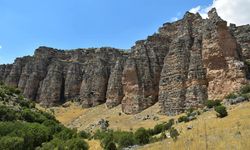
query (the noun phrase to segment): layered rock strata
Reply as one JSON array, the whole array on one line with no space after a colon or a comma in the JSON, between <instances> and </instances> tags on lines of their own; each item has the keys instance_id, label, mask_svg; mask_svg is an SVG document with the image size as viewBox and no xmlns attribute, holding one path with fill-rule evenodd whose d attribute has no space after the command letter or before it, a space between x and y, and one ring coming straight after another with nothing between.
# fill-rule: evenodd
<instances>
[{"instance_id":1,"label":"layered rock strata","mask_svg":"<svg viewBox=\"0 0 250 150\"><path fill-rule=\"evenodd\" d=\"M250 60L250 25L238 26L232 24L227 27L227 22L221 19L214 8L209 13L207 19L202 19L200 15L187 12L183 19L177 21L172 23L166 23L160 28L158 32L144 40L137 41L131 50L127 51L111 48L96 48L69 50L65 51L46 47L40 47L36 50L34 55L16 59L14 63L10 65L0 65L0 81L14 87L18 87L27 98L34 100L46 106L51 106L58 105L67 101L72 100L78 101L84 107L93 107L105 103L109 109L121 104L123 112L127 114L135 114L159 102L160 108L160 113L168 115L175 115L193 107L197 108L202 106L205 100L210 99L221 99L226 95L238 89L244 84L248 83Z\"/></svg>"}]
</instances>

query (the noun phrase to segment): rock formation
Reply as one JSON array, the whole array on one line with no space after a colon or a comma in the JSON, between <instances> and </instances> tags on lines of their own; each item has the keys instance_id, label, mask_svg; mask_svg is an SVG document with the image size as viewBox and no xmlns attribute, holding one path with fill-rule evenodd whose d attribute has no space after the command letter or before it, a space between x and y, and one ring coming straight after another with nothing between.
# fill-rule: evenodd
<instances>
[{"instance_id":1,"label":"rock formation","mask_svg":"<svg viewBox=\"0 0 250 150\"><path fill-rule=\"evenodd\" d=\"M221 19L214 8L208 13L209 19L202 19L200 15L187 12L183 19L177 21L172 23L166 23L160 28L158 33L156 33L144 40L137 41L135 45L128 51L105 47L101 48L80 49L72 50L61 50L45 47L39 47L35 52L34 56L28 56L21 58L17 58L13 64L9 65L0 65L0 80L11 86L19 88L27 98L34 100L46 106L58 105L67 101L72 100L78 101L84 107L91 107L106 103L107 107L111 108L121 104L123 112L127 114L135 114L159 102L161 114L171 115L175 115L180 113L187 109L194 107L201 107L206 99L221 99L226 95L240 88L242 84L248 83L250 58L250 26L248 25L238 27L233 24L227 27L227 22Z\"/></svg>"}]
</instances>

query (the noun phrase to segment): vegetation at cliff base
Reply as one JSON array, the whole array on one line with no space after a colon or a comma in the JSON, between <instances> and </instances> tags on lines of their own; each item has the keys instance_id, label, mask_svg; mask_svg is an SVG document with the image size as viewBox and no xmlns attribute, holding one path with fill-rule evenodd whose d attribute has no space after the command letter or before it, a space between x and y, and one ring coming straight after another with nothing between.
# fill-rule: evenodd
<instances>
[{"instance_id":1,"label":"vegetation at cliff base","mask_svg":"<svg viewBox=\"0 0 250 150\"><path fill-rule=\"evenodd\" d=\"M169 132L173 140L177 140L177 138L179 135L178 131L174 128L172 126L174 125L174 121L175 120L171 119L169 121L164 123L158 124L152 129L146 129L142 127L137 129L135 132L125 131L117 130L119 131L109 130L97 130L93 136L94 139L97 139L101 141L101 146L106 150L110 150L110 146L113 149L120 149L135 145L144 145L149 143L153 143L164 139L166 138L166 136L165 132ZM157 135L161 134L160 135L160 136Z\"/></svg>"},{"instance_id":2,"label":"vegetation at cliff base","mask_svg":"<svg viewBox=\"0 0 250 150\"><path fill-rule=\"evenodd\" d=\"M48 150L52 149L73 150L87 150L89 145L82 139L87 137L88 135L82 132L78 134L76 130L69 129L64 126L57 121L54 116L48 113L36 109L34 103L26 99L20 94L21 92L17 89L6 86L2 84L0 86L0 149L7 150Z\"/></svg>"},{"instance_id":3,"label":"vegetation at cliff base","mask_svg":"<svg viewBox=\"0 0 250 150\"><path fill-rule=\"evenodd\" d=\"M216 105L215 110L217 113L217 117L218 117L222 118L227 116L228 114L228 113L225 106L217 106Z\"/></svg>"}]
</instances>

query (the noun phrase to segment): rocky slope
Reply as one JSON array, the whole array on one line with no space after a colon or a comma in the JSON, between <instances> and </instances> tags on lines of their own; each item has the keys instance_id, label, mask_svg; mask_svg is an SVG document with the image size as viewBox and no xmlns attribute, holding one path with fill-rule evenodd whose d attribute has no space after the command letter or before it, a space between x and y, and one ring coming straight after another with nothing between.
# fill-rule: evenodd
<instances>
[{"instance_id":1,"label":"rocky slope","mask_svg":"<svg viewBox=\"0 0 250 150\"><path fill-rule=\"evenodd\" d=\"M91 107L106 103L107 107L111 108L121 104L123 112L130 114L134 114L140 112L158 102L160 106L160 111L162 114L173 115L177 114L191 107L200 107L206 99L211 98L211 99L222 98L233 91L238 90L242 84L247 84L248 68L246 65L250 57L250 26L248 25L238 27L232 24L228 27L226 22L219 17L215 9L213 9L208 13L209 19L202 19L200 15L187 12L182 20L171 23L167 23L162 26L158 32L144 40L137 41L129 52L112 48L101 48L81 49L66 51L59 50L46 47L39 47L35 52L34 56L30 56L16 59L13 65L0 65L0 80L11 86L19 88L25 96L42 104L48 106L58 105L66 101L73 100L79 101L83 107Z\"/></svg>"}]
</instances>

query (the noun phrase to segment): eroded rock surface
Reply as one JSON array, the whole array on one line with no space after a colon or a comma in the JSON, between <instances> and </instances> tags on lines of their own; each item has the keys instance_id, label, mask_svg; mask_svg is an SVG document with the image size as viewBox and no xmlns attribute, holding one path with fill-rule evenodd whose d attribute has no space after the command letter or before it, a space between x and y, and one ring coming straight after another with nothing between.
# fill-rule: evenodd
<instances>
[{"instance_id":1,"label":"eroded rock surface","mask_svg":"<svg viewBox=\"0 0 250 150\"><path fill-rule=\"evenodd\" d=\"M137 41L130 51L119 50L114 48L98 48L67 50L67 51L44 47L40 47L36 50L34 55L16 59L14 63L10 65L0 65L0 80L11 86L19 88L27 98L37 101L46 106L50 106L57 105L70 100L78 101L84 107L91 107L105 103L109 109L121 104L122 110L127 114L135 114L153 105L159 101L160 109L161 113L169 115L176 115L191 107L201 107L206 99L221 99L226 95L238 89L244 84L248 82L250 66L250 25L238 26L232 24L227 27L227 22L220 18L214 8L208 14L209 19L202 19L200 15L187 12L183 19L177 21L172 23L166 23L160 28L158 32L144 40Z\"/></svg>"}]
</instances>

